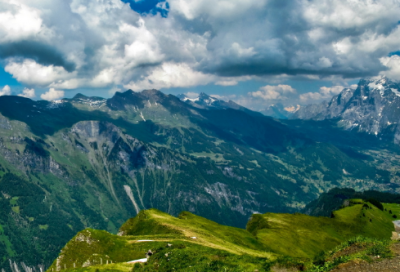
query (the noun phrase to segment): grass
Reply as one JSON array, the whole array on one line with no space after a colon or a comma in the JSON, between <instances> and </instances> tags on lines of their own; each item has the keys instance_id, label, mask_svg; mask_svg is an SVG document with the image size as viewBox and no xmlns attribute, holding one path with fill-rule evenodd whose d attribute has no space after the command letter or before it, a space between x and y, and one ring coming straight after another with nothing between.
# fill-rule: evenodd
<instances>
[{"instance_id":1,"label":"grass","mask_svg":"<svg viewBox=\"0 0 400 272\"><path fill-rule=\"evenodd\" d=\"M39 229L42 230L47 230L49 226L47 225L39 225Z\"/></svg>"},{"instance_id":2,"label":"grass","mask_svg":"<svg viewBox=\"0 0 400 272\"><path fill-rule=\"evenodd\" d=\"M383 203L385 213L389 219L393 220L400 220L400 204L397 204Z\"/></svg>"},{"instance_id":3,"label":"grass","mask_svg":"<svg viewBox=\"0 0 400 272\"><path fill-rule=\"evenodd\" d=\"M120 229L125 235L153 235L154 233L172 236L177 239L189 240L190 242L220 250L224 250L231 253L240 255L244 254L248 254L261 257L272 257L273 255L265 252L266 246L260 242L255 237L245 230L238 228L221 225L188 212L182 212L178 218L154 209L141 211L138 216L127 221ZM196 236L196 240L191 238Z\"/></svg>"},{"instance_id":4,"label":"grass","mask_svg":"<svg viewBox=\"0 0 400 272\"><path fill-rule=\"evenodd\" d=\"M20 207L19 206L15 206L11 208L13 212L17 213L18 215L20 212Z\"/></svg>"},{"instance_id":5,"label":"grass","mask_svg":"<svg viewBox=\"0 0 400 272\"><path fill-rule=\"evenodd\" d=\"M334 212L334 218L320 217L314 217L302 214L281 214L269 213L262 215L254 215L248 224L248 230L256 235L258 239L266 244L270 251L287 256L311 258L315 257L322 252L328 250L353 237L360 235L367 237L381 239L389 239L391 234L394 229L392 222L385 213L369 203L365 203L358 199L349 206L338 211Z\"/></svg>"},{"instance_id":6,"label":"grass","mask_svg":"<svg viewBox=\"0 0 400 272\"><path fill-rule=\"evenodd\" d=\"M121 226L118 236L104 231L87 229L79 233L66 245L48 271L64 270L73 271L191 271L269 271L273 267L294 267L313 272L328 271L342 263L357 259L371 261L373 256L379 255L384 258L391 256L389 238L393 229L393 225L387 212L380 210L368 202L361 200L352 200L347 207L333 213L333 218L308 216L303 214L275 214L271 213L253 215L247 226L247 230L221 225L188 212L182 212L177 218L155 209L144 210ZM146 264L137 264L130 266L126 262L142 258L149 249L154 253ZM138 240L149 240L142 243Z\"/></svg>"},{"instance_id":7,"label":"grass","mask_svg":"<svg viewBox=\"0 0 400 272\"><path fill-rule=\"evenodd\" d=\"M390 245L394 243L389 240L385 239L375 239L359 236L351 239L341 244L332 250L321 255L319 260L310 265L307 271L314 272L321 272L330 271L335 268L340 264L349 262L353 260L363 260L368 262L372 262L374 257L385 258L389 258L393 256L393 254L390 249Z\"/></svg>"}]
</instances>

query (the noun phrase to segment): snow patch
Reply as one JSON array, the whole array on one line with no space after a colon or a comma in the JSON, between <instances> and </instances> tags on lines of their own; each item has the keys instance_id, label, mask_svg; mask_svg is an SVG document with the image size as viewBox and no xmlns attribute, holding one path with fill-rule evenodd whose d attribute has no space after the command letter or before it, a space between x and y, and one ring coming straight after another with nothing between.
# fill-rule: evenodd
<instances>
[{"instance_id":1,"label":"snow patch","mask_svg":"<svg viewBox=\"0 0 400 272\"><path fill-rule=\"evenodd\" d=\"M372 82L368 84L368 87L372 90L379 90L381 96L385 95L384 94L384 89L385 89L383 85L380 82L385 83L381 81L379 81L377 82Z\"/></svg>"},{"instance_id":2,"label":"snow patch","mask_svg":"<svg viewBox=\"0 0 400 272\"><path fill-rule=\"evenodd\" d=\"M194 102L199 101L199 97L195 98L190 98L186 97L181 100L185 102L188 101Z\"/></svg>"},{"instance_id":3,"label":"snow patch","mask_svg":"<svg viewBox=\"0 0 400 272\"><path fill-rule=\"evenodd\" d=\"M144 117L142 112L140 112L140 115L144 122L146 122L146 119Z\"/></svg>"},{"instance_id":4,"label":"snow patch","mask_svg":"<svg viewBox=\"0 0 400 272\"><path fill-rule=\"evenodd\" d=\"M397 96L400 97L400 93L399 90L392 88L391 87L391 91Z\"/></svg>"}]
</instances>

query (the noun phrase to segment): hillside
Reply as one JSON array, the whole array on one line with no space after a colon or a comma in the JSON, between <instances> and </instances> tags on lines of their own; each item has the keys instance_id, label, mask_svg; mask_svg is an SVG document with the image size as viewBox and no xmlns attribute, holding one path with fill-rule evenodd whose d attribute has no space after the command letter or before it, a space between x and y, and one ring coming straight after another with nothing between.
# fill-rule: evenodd
<instances>
[{"instance_id":1,"label":"hillside","mask_svg":"<svg viewBox=\"0 0 400 272\"><path fill-rule=\"evenodd\" d=\"M362 243L365 251L375 244L389 245L387 241L393 229L393 225L383 212L370 204L355 199L350 206L335 212L335 218L323 218L304 215L272 214L254 215L248 224L247 230L221 225L188 212L184 212L175 217L154 209L143 211L122 225L117 236L103 231L87 229L78 233L62 250L48 271L107 271L111 269L115 271L136 271L220 271L224 269L228 271L271 271L286 266L292 267L296 272L298 268L318 269L319 265L312 262L318 254L324 251L332 250L337 246L339 251L355 243ZM153 253L146 264L136 264L127 262L144 258L144 253L150 249ZM360 235L370 238L353 238Z\"/></svg>"},{"instance_id":2,"label":"hillside","mask_svg":"<svg viewBox=\"0 0 400 272\"><path fill-rule=\"evenodd\" d=\"M258 240L269 246L271 252L293 257L314 257L323 252L333 248L339 244L353 237L360 235L366 237L381 239L389 239L394 228L391 217L370 203L359 200L350 200L349 206L333 212L332 218L324 217L312 217L302 214L281 214L267 213L263 215L253 215L246 228L258 238Z\"/></svg>"},{"instance_id":3,"label":"hillside","mask_svg":"<svg viewBox=\"0 0 400 272\"><path fill-rule=\"evenodd\" d=\"M368 191L358 192L353 189L349 188L334 188L325 193L321 194L319 198L307 204L303 211L305 213L314 216L323 216L330 217L333 211L338 210L343 204L345 200L352 199L361 199L366 200L373 199L379 202L384 203L400 203L400 195L382 192L374 191Z\"/></svg>"}]
</instances>

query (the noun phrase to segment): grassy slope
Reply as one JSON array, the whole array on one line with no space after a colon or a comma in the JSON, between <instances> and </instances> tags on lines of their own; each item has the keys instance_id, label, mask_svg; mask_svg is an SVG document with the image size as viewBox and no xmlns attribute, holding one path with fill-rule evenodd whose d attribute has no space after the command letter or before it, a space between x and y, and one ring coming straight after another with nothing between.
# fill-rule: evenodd
<instances>
[{"instance_id":1,"label":"grassy slope","mask_svg":"<svg viewBox=\"0 0 400 272\"><path fill-rule=\"evenodd\" d=\"M139 215L127 221L121 228L122 236L113 235L104 231L87 229L77 234L65 247L61 252L58 259L54 261L48 271L55 271L59 269L69 269L75 271L89 271L96 266L109 262L109 266L103 266L102 269L117 269L111 263L119 263L142 258L149 248L158 254L153 258L165 258L166 253L175 251L174 257L180 255L179 260L186 259L187 270L191 264L195 263L207 266L212 262L217 261L215 265L219 266L219 260L226 265L248 267L252 271L257 268L261 269L267 259L276 259L276 255L266 252L266 246L258 241L255 237L245 230L221 225L214 222L187 212L180 213L179 219L154 209L141 211ZM118 271L129 269L130 265L123 265ZM150 242L138 242L138 240L153 240ZM81 268L86 264L94 267L88 268ZM171 243L172 247L166 247L167 243Z\"/></svg>"},{"instance_id":2,"label":"grassy slope","mask_svg":"<svg viewBox=\"0 0 400 272\"><path fill-rule=\"evenodd\" d=\"M177 218L154 209L141 211L138 216L127 221L120 229L119 236L102 231L87 229L81 232L67 244L48 271L54 271L65 268L74 271L88 271L103 270L128 271L132 266L123 263L131 260L143 258L146 251L151 248L155 253L146 266L136 265L136 271L173 271L221 271L225 268L229 271L268 271L271 264L282 256L303 258L311 260L324 251L331 250L342 243L357 236L386 240L390 237L393 226L388 212L382 211L372 205L361 200L352 200L349 206L334 213L334 218L320 217L315 217L299 214L274 214L254 215L248 224L248 230L241 229L220 225L214 222L187 212L182 212ZM137 240L152 240L147 242L141 242Z\"/></svg>"},{"instance_id":3,"label":"grassy slope","mask_svg":"<svg viewBox=\"0 0 400 272\"><path fill-rule=\"evenodd\" d=\"M400 220L400 204L394 203L383 203L383 205L385 209L385 213L388 217L389 219L394 220ZM397 218L396 218L392 216L397 216ZM388 212L391 211L392 213Z\"/></svg>"},{"instance_id":4,"label":"grassy slope","mask_svg":"<svg viewBox=\"0 0 400 272\"><path fill-rule=\"evenodd\" d=\"M334 247L343 242L355 236L360 235L367 237L383 239L389 239L393 226L389 217L383 212L371 204L359 200L352 205L338 211L334 212L334 218L320 217L313 217L301 214L277 214L269 213L262 215L254 215L248 225L248 229L252 232L269 247L272 252L294 257L313 257L324 251Z\"/></svg>"},{"instance_id":5,"label":"grassy slope","mask_svg":"<svg viewBox=\"0 0 400 272\"><path fill-rule=\"evenodd\" d=\"M271 254L265 253L266 247L261 243L252 235L244 229L237 228L221 225L188 212L182 212L178 218L151 208L150 210L143 211L136 217L129 220L121 227L120 231L127 235L148 235L153 238L154 233L166 235L179 239L188 240L194 243L213 248L230 252L234 254L248 254L263 257L271 257ZM196 240L191 238L196 236Z\"/></svg>"}]
</instances>

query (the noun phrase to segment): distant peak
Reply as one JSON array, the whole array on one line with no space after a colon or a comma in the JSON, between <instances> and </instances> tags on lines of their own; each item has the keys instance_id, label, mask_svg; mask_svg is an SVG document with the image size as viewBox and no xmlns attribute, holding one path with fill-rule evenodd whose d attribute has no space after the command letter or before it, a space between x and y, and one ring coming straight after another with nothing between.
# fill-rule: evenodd
<instances>
[{"instance_id":1,"label":"distant peak","mask_svg":"<svg viewBox=\"0 0 400 272\"><path fill-rule=\"evenodd\" d=\"M202 91L199 95L199 99L200 98L206 99L211 97L207 94L203 92Z\"/></svg>"},{"instance_id":2,"label":"distant peak","mask_svg":"<svg viewBox=\"0 0 400 272\"><path fill-rule=\"evenodd\" d=\"M75 99L84 99L88 98L88 97L80 93L78 93L72 98Z\"/></svg>"}]
</instances>

